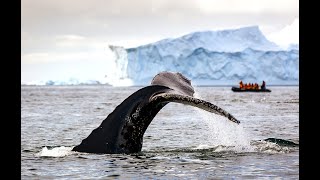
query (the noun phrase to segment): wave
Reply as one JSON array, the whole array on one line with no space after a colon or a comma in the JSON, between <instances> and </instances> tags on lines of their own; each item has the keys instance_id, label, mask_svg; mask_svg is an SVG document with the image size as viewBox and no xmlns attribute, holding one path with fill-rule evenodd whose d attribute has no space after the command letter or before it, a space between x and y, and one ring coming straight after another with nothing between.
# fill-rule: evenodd
<instances>
[{"instance_id":1,"label":"wave","mask_svg":"<svg viewBox=\"0 0 320 180\"><path fill-rule=\"evenodd\" d=\"M271 154L284 153L289 153L295 151L300 146L297 143L290 141L282 139L272 138L268 138L264 140L252 140L250 143L251 148L243 148L245 147L240 148L236 146L232 146L220 145L214 146L205 144L201 144L195 147L183 148L178 148L168 149L164 148L155 150L149 150L143 151L142 154L165 153L171 153L175 154L184 153L216 153L217 156L223 154L230 154L253 153L267 153ZM36 153L36 156L43 157L64 157L70 155L80 153L78 152L72 151L72 147L58 146L60 147L50 147L44 146L40 152Z\"/></svg>"},{"instance_id":2,"label":"wave","mask_svg":"<svg viewBox=\"0 0 320 180\"><path fill-rule=\"evenodd\" d=\"M72 150L73 147L69 147L61 146L59 147L50 148L46 147L43 147L40 152L37 153L36 156L45 157L63 157L71 154L75 152L73 151Z\"/></svg>"},{"instance_id":3,"label":"wave","mask_svg":"<svg viewBox=\"0 0 320 180\"><path fill-rule=\"evenodd\" d=\"M299 145L297 144L293 146L292 144L293 142L285 140L279 139L276 140L280 140L279 142L275 141L270 141L271 138L269 138L264 140L251 141L251 145L254 147L256 152L267 153L275 154L278 153L289 153L296 150ZM287 142L290 144L281 143L283 142Z\"/></svg>"},{"instance_id":4,"label":"wave","mask_svg":"<svg viewBox=\"0 0 320 180\"><path fill-rule=\"evenodd\" d=\"M191 148L183 148L169 149L153 150L145 151L145 153L233 153L231 154L238 153L269 153L273 154L282 153L289 153L295 151L299 146L299 144L289 141L281 139L276 139L277 141L278 142L273 142L272 143L270 139L275 139L275 138L267 138L269 139L262 140L254 140L250 142L250 144L251 148L234 146L219 145L215 146L210 145L206 144L201 144L195 147ZM292 146L292 143L296 144ZM285 142L287 143L282 143Z\"/></svg>"}]
</instances>

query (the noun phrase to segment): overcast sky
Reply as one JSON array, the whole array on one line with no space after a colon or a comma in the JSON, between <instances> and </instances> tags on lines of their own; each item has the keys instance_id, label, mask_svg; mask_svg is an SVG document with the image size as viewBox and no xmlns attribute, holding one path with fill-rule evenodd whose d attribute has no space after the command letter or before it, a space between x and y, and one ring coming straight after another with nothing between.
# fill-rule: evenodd
<instances>
[{"instance_id":1,"label":"overcast sky","mask_svg":"<svg viewBox=\"0 0 320 180\"><path fill-rule=\"evenodd\" d=\"M68 79L72 77L92 79L98 77L104 78L106 71L113 71L109 61L111 55L107 53L107 44L133 47L167 38L178 37L191 32L198 31L227 29L254 25L258 25L263 33L270 39L281 43L298 42L299 6L299 0L22 0L21 21L21 47L22 82L38 81L48 79ZM284 37L280 32L286 32L288 37Z\"/></svg>"}]
</instances>

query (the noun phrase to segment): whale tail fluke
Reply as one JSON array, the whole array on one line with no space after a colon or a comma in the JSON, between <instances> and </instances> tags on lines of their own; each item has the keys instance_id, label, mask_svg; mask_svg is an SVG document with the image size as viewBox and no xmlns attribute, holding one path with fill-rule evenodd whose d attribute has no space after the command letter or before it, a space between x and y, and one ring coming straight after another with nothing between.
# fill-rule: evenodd
<instances>
[{"instance_id":1,"label":"whale tail fluke","mask_svg":"<svg viewBox=\"0 0 320 180\"><path fill-rule=\"evenodd\" d=\"M238 124L241 122L238 120L232 115L226 111L219 107L207 101L202 100L194 97L177 94L171 93L162 93L153 97L152 100L162 99L161 100L161 101L166 102L173 102L180 103L193 106L207 111L213 113L226 117L231 121Z\"/></svg>"},{"instance_id":2,"label":"whale tail fluke","mask_svg":"<svg viewBox=\"0 0 320 180\"><path fill-rule=\"evenodd\" d=\"M93 153L133 153L141 151L143 138L144 133L155 116L164 106L170 102L174 102L189 105L226 117L231 121L238 124L241 123L235 117L221 108L207 101L196 98L193 96L195 92L190 80L179 73L169 72L161 72L154 77L151 83L151 85L140 89L132 94L116 107L114 111L108 115L98 128L94 129L88 137L84 139L79 145L74 147L73 151Z\"/></svg>"}]
</instances>

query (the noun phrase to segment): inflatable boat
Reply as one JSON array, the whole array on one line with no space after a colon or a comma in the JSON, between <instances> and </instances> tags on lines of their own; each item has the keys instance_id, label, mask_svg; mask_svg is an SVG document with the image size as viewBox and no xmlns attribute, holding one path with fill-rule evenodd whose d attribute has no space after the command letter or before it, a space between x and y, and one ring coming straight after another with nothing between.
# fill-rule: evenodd
<instances>
[{"instance_id":1,"label":"inflatable boat","mask_svg":"<svg viewBox=\"0 0 320 180\"><path fill-rule=\"evenodd\" d=\"M271 92L271 90L269 89L241 89L238 87L232 87L231 90L235 92Z\"/></svg>"}]
</instances>

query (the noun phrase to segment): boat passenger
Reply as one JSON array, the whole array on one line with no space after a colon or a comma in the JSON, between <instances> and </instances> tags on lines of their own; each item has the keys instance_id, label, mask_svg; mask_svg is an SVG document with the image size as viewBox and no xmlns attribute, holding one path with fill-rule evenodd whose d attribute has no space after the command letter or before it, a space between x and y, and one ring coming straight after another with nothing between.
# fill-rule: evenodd
<instances>
[{"instance_id":1,"label":"boat passenger","mask_svg":"<svg viewBox=\"0 0 320 180\"><path fill-rule=\"evenodd\" d=\"M244 87L243 82L241 80L239 84L240 85L240 89L243 89Z\"/></svg>"},{"instance_id":2,"label":"boat passenger","mask_svg":"<svg viewBox=\"0 0 320 180\"><path fill-rule=\"evenodd\" d=\"M266 84L264 80L263 81L261 87L262 90L265 90L266 88Z\"/></svg>"}]
</instances>

